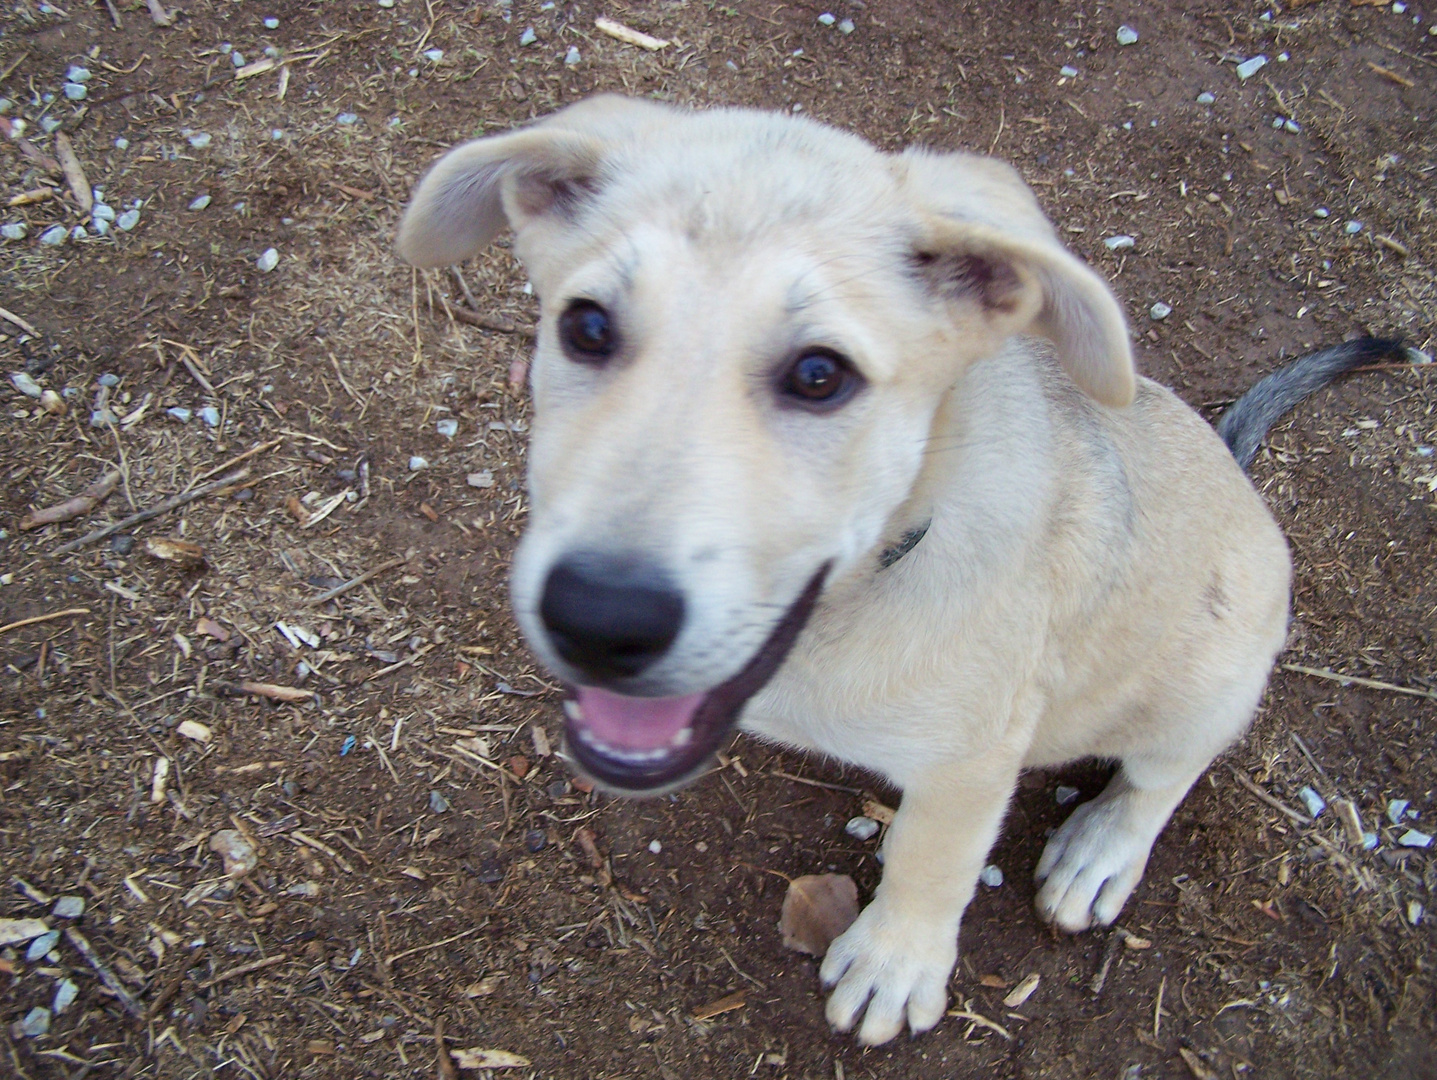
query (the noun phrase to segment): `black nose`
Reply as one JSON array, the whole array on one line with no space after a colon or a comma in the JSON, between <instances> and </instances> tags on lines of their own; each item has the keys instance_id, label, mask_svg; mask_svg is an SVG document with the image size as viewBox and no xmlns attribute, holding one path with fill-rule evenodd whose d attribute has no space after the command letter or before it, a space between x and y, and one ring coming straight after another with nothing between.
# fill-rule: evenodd
<instances>
[{"instance_id":1,"label":"black nose","mask_svg":"<svg viewBox=\"0 0 1437 1080\"><path fill-rule=\"evenodd\" d=\"M684 615L684 597L653 567L638 561L591 555L580 555L567 558L552 570L545 584L539 612L555 649L564 660L596 680L634 677L659 659L673 643L681 628Z\"/></svg>"}]
</instances>

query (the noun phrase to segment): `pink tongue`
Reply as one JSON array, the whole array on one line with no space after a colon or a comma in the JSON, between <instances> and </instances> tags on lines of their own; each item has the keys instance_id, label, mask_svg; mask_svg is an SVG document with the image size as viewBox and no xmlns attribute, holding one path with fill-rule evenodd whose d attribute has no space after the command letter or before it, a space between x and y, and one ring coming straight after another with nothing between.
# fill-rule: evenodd
<instances>
[{"instance_id":1,"label":"pink tongue","mask_svg":"<svg viewBox=\"0 0 1437 1080\"><path fill-rule=\"evenodd\" d=\"M588 731L603 743L621 750L649 750L668 747L676 735L689 725L704 695L698 694L667 698L642 698L621 696L598 688L578 687L577 700L581 716L575 723Z\"/></svg>"}]
</instances>

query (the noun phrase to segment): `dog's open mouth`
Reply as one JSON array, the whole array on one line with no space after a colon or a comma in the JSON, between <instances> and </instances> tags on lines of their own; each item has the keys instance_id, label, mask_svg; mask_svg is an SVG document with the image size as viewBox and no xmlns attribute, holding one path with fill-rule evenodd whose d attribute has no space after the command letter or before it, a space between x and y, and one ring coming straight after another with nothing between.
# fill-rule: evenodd
<instances>
[{"instance_id":1,"label":"dog's open mouth","mask_svg":"<svg viewBox=\"0 0 1437 1080\"><path fill-rule=\"evenodd\" d=\"M628 697L595 687L571 687L564 703L566 741L570 753L582 770L609 788L634 793L655 792L690 780L726 740L743 705L764 686L781 665L812 612L830 567L825 563L778 622L770 636L738 674L706 692L667 698Z\"/></svg>"}]
</instances>

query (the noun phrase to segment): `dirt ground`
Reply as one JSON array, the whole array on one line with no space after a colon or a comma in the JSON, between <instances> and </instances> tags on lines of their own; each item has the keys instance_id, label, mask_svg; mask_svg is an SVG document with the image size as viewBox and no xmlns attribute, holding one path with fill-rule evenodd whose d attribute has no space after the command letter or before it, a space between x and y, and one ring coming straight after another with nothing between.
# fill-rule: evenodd
<instances>
[{"instance_id":1,"label":"dirt ground","mask_svg":"<svg viewBox=\"0 0 1437 1080\"><path fill-rule=\"evenodd\" d=\"M1210 414L1286 356L1360 332L1399 334L1429 353L1437 291L1437 43L1427 5L1213 3L1197 14L1163 3L752 2L504 3L434 0L245 3L193 0L163 29L138 2L9 0L0 19L0 91L34 152L0 138L0 197L46 190L0 217L29 231L0 243L4 415L0 459L0 915L71 930L32 959L26 941L0 949L0 1072L21 1077L441 1077L443 1046L507 1051L532 1063L494 1075L568 1078L1437 1077L1437 861L1398 839L1437 818L1433 725L1437 685L1437 379L1415 367L1368 372L1314 398L1275 431L1252 473L1290 535L1298 571L1291 642L1251 735L1217 762L1175 815L1116 931L1058 937L1034 918L1030 873L1046 833L1062 820L1058 785L1095 795L1105 776L1096 764L1025 777L994 861L1007 875L968 911L952 993L956 1016L927 1036L865 1051L826 1028L813 960L782 950L775 926L787 876L835 870L876 885L875 846L843 832L867 796L896 801L870 777L740 739L705 780L664 801L620 802L573 787L556 755L556 701L507 614L505 571L524 516L525 399L510 383L537 313L503 246L463 268L478 316L451 275L411 273L389 251L397 215L415 177L451 142L515 125L597 90L790 110L854 128L888 149L914 142L992 152L1018 165L1071 246L1114 282L1138 336L1140 367ZM41 234L90 222L48 158L62 152L43 121L58 121L116 225L48 246ZM74 496L112 470L121 474L109 499L72 522L22 531L26 514ZM1332 807L1309 822L1301 788L1353 803L1376 848L1351 843ZM259 867L235 883L210 844L229 829L259 849ZM57 556L59 545L186 491L195 500ZM651 54L595 31L601 13L671 41ZM42 1035L32 1031L67 981L79 994ZM201 567L158 558L166 539L200 546ZM90 70L81 101L61 90L71 64ZM61 895L85 901L78 922L49 913ZM1018 1007L1002 999L1031 974L1039 987ZM1244 82L1234 68L1259 53L1271 62Z\"/></svg>"}]
</instances>

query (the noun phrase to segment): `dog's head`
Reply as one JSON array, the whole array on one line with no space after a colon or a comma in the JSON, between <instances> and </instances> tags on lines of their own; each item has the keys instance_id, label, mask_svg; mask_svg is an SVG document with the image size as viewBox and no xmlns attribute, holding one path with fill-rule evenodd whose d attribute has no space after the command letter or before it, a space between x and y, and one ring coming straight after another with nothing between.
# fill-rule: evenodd
<instances>
[{"instance_id":1,"label":"dog's head","mask_svg":"<svg viewBox=\"0 0 1437 1080\"><path fill-rule=\"evenodd\" d=\"M530 128L461 145L440 160L418 187L400 228L398 250L412 264L437 267L466 259L508 224L543 308L532 372L535 412L529 466L532 517L515 559L512 588L518 621L536 652L572 688L566 711L570 750L587 772L613 788L662 791L695 775L724 740L743 705L779 667L828 582L873 570L916 486L935 414L963 372L1017 333L1045 336L1078 386L1105 405L1129 402L1135 382L1123 315L1103 282L1058 244L1030 191L1007 165L967 155L883 154L855 136L792 117L737 110L693 112L610 96L582 102Z\"/></svg>"}]
</instances>

